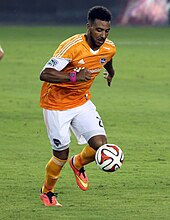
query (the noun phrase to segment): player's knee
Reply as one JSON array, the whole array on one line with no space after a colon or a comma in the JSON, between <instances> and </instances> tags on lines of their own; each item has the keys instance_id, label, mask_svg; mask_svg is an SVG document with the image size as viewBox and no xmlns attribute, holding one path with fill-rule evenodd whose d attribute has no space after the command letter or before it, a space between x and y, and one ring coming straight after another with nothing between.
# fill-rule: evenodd
<instances>
[{"instance_id":1,"label":"player's knee","mask_svg":"<svg viewBox=\"0 0 170 220\"><path fill-rule=\"evenodd\" d=\"M91 147L96 150L101 146L107 143L107 139L105 135L98 135L96 136L95 136L89 139L88 143L90 146Z\"/></svg>"},{"instance_id":2,"label":"player's knee","mask_svg":"<svg viewBox=\"0 0 170 220\"><path fill-rule=\"evenodd\" d=\"M53 155L58 158L62 160L67 160L68 159L69 151L69 144L68 147L66 149L58 151L59 150L54 150L53 148Z\"/></svg>"}]
</instances>

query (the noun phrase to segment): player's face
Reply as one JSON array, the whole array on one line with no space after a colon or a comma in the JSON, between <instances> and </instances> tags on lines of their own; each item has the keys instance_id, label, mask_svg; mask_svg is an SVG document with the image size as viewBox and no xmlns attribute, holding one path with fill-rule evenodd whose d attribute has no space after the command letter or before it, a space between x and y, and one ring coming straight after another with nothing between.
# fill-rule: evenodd
<instances>
[{"instance_id":1,"label":"player's face","mask_svg":"<svg viewBox=\"0 0 170 220\"><path fill-rule=\"evenodd\" d=\"M92 49L96 49L100 47L104 42L108 35L110 30L110 22L106 21L98 20L100 19L95 19L94 23L89 23L87 24L88 34L87 38L88 38L87 40L89 44Z\"/></svg>"}]
</instances>

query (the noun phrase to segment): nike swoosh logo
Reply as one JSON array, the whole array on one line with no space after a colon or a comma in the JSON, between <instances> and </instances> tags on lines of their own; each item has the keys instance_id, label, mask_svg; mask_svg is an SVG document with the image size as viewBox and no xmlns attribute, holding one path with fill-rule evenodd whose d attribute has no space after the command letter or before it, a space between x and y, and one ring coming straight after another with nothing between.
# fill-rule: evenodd
<instances>
[{"instance_id":1,"label":"nike swoosh logo","mask_svg":"<svg viewBox=\"0 0 170 220\"><path fill-rule=\"evenodd\" d=\"M88 188L88 183L83 182L83 181L77 174L76 177L84 188Z\"/></svg>"}]
</instances>

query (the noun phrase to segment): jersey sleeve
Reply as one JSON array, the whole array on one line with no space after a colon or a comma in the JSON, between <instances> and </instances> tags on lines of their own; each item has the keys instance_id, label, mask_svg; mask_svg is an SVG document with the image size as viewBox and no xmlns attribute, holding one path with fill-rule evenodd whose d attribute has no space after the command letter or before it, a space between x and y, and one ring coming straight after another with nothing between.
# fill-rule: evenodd
<instances>
[{"instance_id":1,"label":"jersey sleeve","mask_svg":"<svg viewBox=\"0 0 170 220\"><path fill-rule=\"evenodd\" d=\"M77 34L63 42L62 42L54 53L53 56L59 58L63 58L68 60L71 61L73 60L76 52L76 49L79 44L79 43L83 41L82 36L79 34Z\"/></svg>"},{"instance_id":2,"label":"jersey sleeve","mask_svg":"<svg viewBox=\"0 0 170 220\"><path fill-rule=\"evenodd\" d=\"M68 64L70 62L69 59L60 58L54 57L52 57L45 65L43 68L41 72L45 69L47 68L51 68L56 70L59 71L63 70Z\"/></svg>"}]
</instances>

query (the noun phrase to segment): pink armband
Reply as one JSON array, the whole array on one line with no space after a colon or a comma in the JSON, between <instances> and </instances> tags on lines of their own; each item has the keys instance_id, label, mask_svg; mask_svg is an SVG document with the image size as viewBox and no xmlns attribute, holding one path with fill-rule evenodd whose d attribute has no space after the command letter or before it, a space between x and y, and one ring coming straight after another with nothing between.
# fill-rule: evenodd
<instances>
[{"instance_id":1,"label":"pink armband","mask_svg":"<svg viewBox=\"0 0 170 220\"><path fill-rule=\"evenodd\" d=\"M69 75L70 78L71 83L72 82L76 82L76 76L77 72L75 71L71 72L70 73L70 77Z\"/></svg>"}]
</instances>

